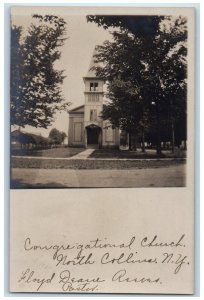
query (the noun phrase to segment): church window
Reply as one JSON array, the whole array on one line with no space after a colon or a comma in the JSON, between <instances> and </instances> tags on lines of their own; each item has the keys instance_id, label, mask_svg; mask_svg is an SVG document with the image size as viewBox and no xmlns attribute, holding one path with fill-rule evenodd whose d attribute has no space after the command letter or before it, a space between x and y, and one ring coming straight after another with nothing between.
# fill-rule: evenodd
<instances>
[{"instance_id":1,"label":"church window","mask_svg":"<svg viewBox=\"0 0 204 300\"><path fill-rule=\"evenodd\" d=\"M98 83L96 82L91 82L90 85L90 91L98 91Z\"/></svg>"},{"instance_id":2,"label":"church window","mask_svg":"<svg viewBox=\"0 0 204 300\"><path fill-rule=\"evenodd\" d=\"M97 121L97 110L95 109L91 109L90 112L90 121Z\"/></svg>"}]
</instances>

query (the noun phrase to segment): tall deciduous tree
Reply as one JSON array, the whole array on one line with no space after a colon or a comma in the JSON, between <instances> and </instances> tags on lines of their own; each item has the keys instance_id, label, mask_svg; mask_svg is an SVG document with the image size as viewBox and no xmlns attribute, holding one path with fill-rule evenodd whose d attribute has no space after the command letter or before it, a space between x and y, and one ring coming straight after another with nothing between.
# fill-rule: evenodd
<instances>
[{"instance_id":1,"label":"tall deciduous tree","mask_svg":"<svg viewBox=\"0 0 204 300\"><path fill-rule=\"evenodd\" d=\"M126 30L124 30L117 32L113 32L113 42L106 41L103 46L97 46L98 54L95 56L98 61L103 63L103 67L97 67L96 70L99 76L107 79L108 91L108 97L111 102L104 106L102 117L105 119L109 119L114 126L126 131L131 136L130 141L134 141L130 147L136 150L137 142L137 137L140 129L146 125L145 121L147 112L144 109L145 104L141 95L142 78L145 68L145 64L141 59L141 55L144 51L144 47L139 38L136 38Z\"/></svg>"},{"instance_id":2,"label":"tall deciduous tree","mask_svg":"<svg viewBox=\"0 0 204 300\"><path fill-rule=\"evenodd\" d=\"M174 130L175 132L174 123L180 119L185 119L186 111L186 86L187 68L186 64L187 46L186 44L187 40L187 33L186 18L182 18L166 17L166 19L161 20L159 28L157 33L150 44L147 46L145 58L146 64L147 66L145 74L145 87L143 96L145 99L149 99L149 104L154 103L151 114L155 119L155 126L157 138L157 152L161 154L161 145L162 133L165 127L171 127L170 132L170 139L172 143L172 150L174 150Z\"/></svg>"},{"instance_id":3,"label":"tall deciduous tree","mask_svg":"<svg viewBox=\"0 0 204 300\"><path fill-rule=\"evenodd\" d=\"M11 29L11 53L10 74L11 78L10 87L10 109L11 111L10 116L11 120L11 124L17 124L21 127L23 125L25 121L24 117L26 104L24 97L23 85L24 83L24 60L23 47L20 42L21 37L22 33L22 29L21 27L13 26Z\"/></svg>"},{"instance_id":4,"label":"tall deciduous tree","mask_svg":"<svg viewBox=\"0 0 204 300\"><path fill-rule=\"evenodd\" d=\"M121 127L130 133L140 131L144 141L144 134L146 129L153 137L157 145L157 153L161 154L161 140L164 136L164 128L171 125L171 133L172 145L174 145L174 137L175 125L179 120L185 122L186 106L186 63L185 58L187 54L186 47L187 34L186 23L186 19L181 17L177 18L154 16L88 16L88 21L95 22L106 29L110 27L118 27L119 29L112 33L113 38L113 42L105 42L103 46L98 46L98 54L95 59L102 62L103 66L97 69L98 74L108 80L108 95L111 102L104 107L103 117L109 119L115 125ZM184 131L187 125L183 125Z\"/></svg>"},{"instance_id":5,"label":"tall deciduous tree","mask_svg":"<svg viewBox=\"0 0 204 300\"><path fill-rule=\"evenodd\" d=\"M43 16L39 15L33 15L36 24L31 24L24 36L21 28L12 26L11 31L11 104L11 124L21 126L30 125L36 127L41 127L46 128L52 123L54 114L58 111L66 109L69 103L66 103L63 97L61 87L64 77L62 70L56 70L55 63L61 56L60 47L62 47L66 38L65 36L66 30L66 23L63 19L56 16L50 15Z\"/></svg>"}]
</instances>

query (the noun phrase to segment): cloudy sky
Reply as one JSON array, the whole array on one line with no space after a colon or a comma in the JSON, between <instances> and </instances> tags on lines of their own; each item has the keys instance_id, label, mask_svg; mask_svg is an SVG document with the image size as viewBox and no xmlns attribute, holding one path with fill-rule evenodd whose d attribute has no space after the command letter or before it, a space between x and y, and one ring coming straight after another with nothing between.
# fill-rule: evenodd
<instances>
[{"instance_id":1,"label":"cloudy sky","mask_svg":"<svg viewBox=\"0 0 204 300\"><path fill-rule=\"evenodd\" d=\"M85 76L88 70L94 47L103 43L105 40L110 39L110 35L107 30L100 28L94 23L87 23L86 18L86 12L83 10L78 8L62 7L25 7L13 7L11 13L11 20L13 24L22 26L25 32L28 27L32 22L32 14L52 14L59 15L64 18L67 23L67 35L68 39L65 41L65 45L61 49L62 55L56 66L59 70L64 69L66 77L63 84L63 92L66 100L72 103L71 109L84 103L84 87L83 76ZM43 129L38 129L28 126L23 130L35 133L40 133L45 136L48 136L50 129L54 127L62 131L68 132L68 116L66 112L56 114L54 123L47 130Z\"/></svg>"}]
</instances>

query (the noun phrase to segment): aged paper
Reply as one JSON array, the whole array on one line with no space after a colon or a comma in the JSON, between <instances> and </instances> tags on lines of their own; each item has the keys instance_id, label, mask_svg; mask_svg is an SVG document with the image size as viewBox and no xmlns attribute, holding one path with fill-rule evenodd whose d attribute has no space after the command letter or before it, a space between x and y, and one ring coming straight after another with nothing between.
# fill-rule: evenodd
<instances>
[{"instance_id":1,"label":"aged paper","mask_svg":"<svg viewBox=\"0 0 204 300\"><path fill-rule=\"evenodd\" d=\"M103 179L102 170L96 169L91 183L87 183L91 170L83 173L81 178L75 167L66 170L60 181L61 185L53 183L53 178L59 176L58 168L52 177L46 173L49 168L50 157L42 157L38 167L19 167L20 162L24 164L33 157L28 156L23 158L16 154L11 156L12 161L10 201L10 292L21 292L94 293L140 293L171 294L194 294L194 288L194 10L189 8L133 8L105 7L101 8L67 7L30 7L26 12L24 25L29 23L28 14L56 14L62 17L76 16L76 22L78 16L84 17L88 15L159 15L182 16L187 18L188 33L187 46L188 51L187 92L187 162L183 168L172 174L176 181L167 178L165 182L158 180L151 185L152 180L147 186L148 173L156 176L158 168L152 169L145 168L143 177L134 184L140 171L141 167L136 170L130 184L121 185L122 179L113 174L121 173L126 177L132 174L131 167L125 175L115 164L115 170L109 170L107 165L112 163L110 158L104 162L107 179L101 183ZM24 17L24 7L17 7L12 9L11 19L19 25L19 19ZM97 122L87 126L87 134L97 126ZM66 165L67 160L56 157L52 160L55 164L57 159ZM179 176L183 171L185 175L183 181L179 181ZM22 170L25 170L26 177L20 178ZM112 141L114 136L112 131L110 135L108 141ZM121 159L113 159L116 165ZM70 186L65 185L70 178ZM170 172L170 166L164 173ZM78 59L76 54L72 60ZM35 172L34 178L30 171ZM80 161L79 156L74 161ZM33 161L39 161L36 156ZM39 175L34 171L39 169ZM84 39L84 44L89 41Z\"/></svg>"}]
</instances>

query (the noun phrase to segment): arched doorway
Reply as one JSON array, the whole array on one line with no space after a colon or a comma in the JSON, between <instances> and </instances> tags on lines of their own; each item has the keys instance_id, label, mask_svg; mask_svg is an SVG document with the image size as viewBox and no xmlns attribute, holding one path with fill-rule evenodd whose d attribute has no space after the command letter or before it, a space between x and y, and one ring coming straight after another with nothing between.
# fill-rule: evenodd
<instances>
[{"instance_id":1,"label":"arched doorway","mask_svg":"<svg viewBox=\"0 0 204 300\"><path fill-rule=\"evenodd\" d=\"M92 124L86 127L87 144L87 148L100 148L101 146L101 128L98 126L94 124Z\"/></svg>"}]
</instances>

